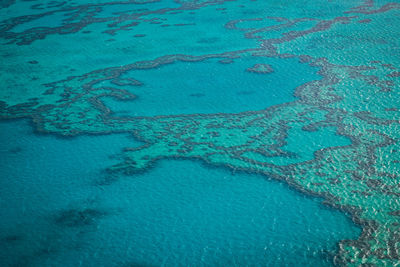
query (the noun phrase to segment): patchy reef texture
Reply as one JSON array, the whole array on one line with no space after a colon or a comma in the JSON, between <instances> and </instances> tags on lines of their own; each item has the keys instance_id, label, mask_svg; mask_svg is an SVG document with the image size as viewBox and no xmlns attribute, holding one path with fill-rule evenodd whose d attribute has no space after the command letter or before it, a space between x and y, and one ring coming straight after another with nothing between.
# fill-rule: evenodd
<instances>
[{"instance_id":1,"label":"patchy reef texture","mask_svg":"<svg viewBox=\"0 0 400 267\"><path fill-rule=\"evenodd\" d=\"M137 148L126 148L123 152L124 160L107 170L111 172L133 173L146 170L160 158L194 158L236 170L261 173L286 182L291 186L307 194L322 196L327 204L349 213L364 229L358 240L342 240L334 262L346 266L398 266L400 260L400 4L395 1L321 1L226 1L222 0L194 1L134 0L110 2L97 0L89 4L82 1L2 1L0 12L1 71L0 114L1 119L31 118L38 131L68 136L83 134L106 134L128 132L145 144ZM259 63L248 66L243 72L254 72L258 75L273 75L275 66L263 63L265 58L281 59L294 58L317 69L320 79L305 82L294 90L294 101L238 113L136 115L132 114L118 115L107 106L105 99L110 98L135 104L146 91L142 91L143 83L135 77L135 70L150 70L181 62L200 62L215 58L222 66L247 57L258 59ZM298 140L316 141L313 151L305 151ZM77 215L66 212L67 224ZM347 145L337 145L336 139L347 140ZM184 80L191 73L179 73ZM60 34L69 42L64 46Z\"/></svg>"}]
</instances>

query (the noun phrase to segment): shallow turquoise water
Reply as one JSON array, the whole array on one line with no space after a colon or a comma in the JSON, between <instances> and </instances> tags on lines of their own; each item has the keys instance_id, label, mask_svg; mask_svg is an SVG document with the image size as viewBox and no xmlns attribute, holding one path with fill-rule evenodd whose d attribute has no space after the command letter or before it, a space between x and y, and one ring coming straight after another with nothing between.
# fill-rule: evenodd
<instances>
[{"instance_id":1,"label":"shallow turquoise water","mask_svg":"<svg viewBox=\"0 0 400 267\"><path fill-rule=\"evenodd\" d=\"M307 81L317 80L321 78L317 73L318 69L305 64L301 64L297 58L283 59L245 56L240 58L234 58L232 63L225 64L219 62L223 58L211 59L199 62L187 62L177 61L170 64L162 65L157 68L148 70L134 70L121 77L135 79L141 82L142 86L121 87L127 89L138 97L132 101L123 102L105 98L105 105L118 115L141 116L168 115L207 113L234 113L261 109L294 100L294 89ZM268 64L273 70L269 73L257 73L246 71L257 64Z\"/></svg>"},{"instance_id":2,"label":"shallow turquoise water","mask_svg":"<svg viewBox=\"0 0 400 267\"><path fill-rule=\"evenodd\" d=\"M233 173L223 168L211 167L200 162L169 160L160 161L149 171L131 176L109 176L103 170L104 166L115 162L109 155L116 155L125 146L134 144L133 140L126 135L86 136L65 139L47 135L35 135L27 121L11 121L0 123L0 166L2 173L0 188L0 225L1 241L0 260L3 265L57 266L87 266L162 265L169 266L206 265L210 266L245 265L330 266L337 242L345 238L356 238L361 231L350 219L340 212L322 205L320 199L307 197L290 189L282 183L271 180L264 176L244 173Z\"/></svg>"}]
</instances>

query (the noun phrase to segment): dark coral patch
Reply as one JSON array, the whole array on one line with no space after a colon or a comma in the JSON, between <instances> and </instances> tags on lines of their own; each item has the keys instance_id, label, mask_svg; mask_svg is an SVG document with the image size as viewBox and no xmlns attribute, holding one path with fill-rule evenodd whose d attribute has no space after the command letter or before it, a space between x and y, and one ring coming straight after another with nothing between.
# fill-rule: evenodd
<instances>
[{"instance_id":1,"label":"dark coral patch","mask_svg":"<svg viewBox=\"0 0 400 267\"><path fill-rule=\"evenodd\" d=\"M359 20L358 23L367 23L371 22L371 19L362 19L364 20Z\"/></svg>"},{"instance_id":2,"label":"dark coral patch","mask_svg":"<svg viewBox=\"0 0 400 267\"><path fill-rule=\"evenodd\" d=\"M56 216L55 221L56 224L61 226L72 227L80 227L85 226L92 225L98 220L108 214L104 212L96 209L87 208L82 210L78 209L73 209L65 210L61 212Z\"/></svg>"},{"instance_id":3,"label":"dark coral patch","mask_svg":"<svg viewBox=\"0 0 400 267\"><path fill-rule=\"evenodd\" d=\"M24 150L20 147L13 147L15 148L11 148L7 151L12 154L16 154L21 152Z\"/></svg>"},{"instance_id":4,"label":"dark coral patch","mask_svg":"<svg viewBox=\"0 0 400 267\"><path fill-rule=\"evenodd\" d=\"M256 73L265 74L272 73L274 71L272 67L268 64L255 64L254 66L247 69L248 72L252 72Z\"/></svg>"},{"instance_id":5,"label":"dark coral patch","mask_svg":"<svg viewBox=\"0 0 400 267\"><path fill-rule=\"evenodd\" d=\"M18 235L7 235L3 240L8 243L13 243L18 241L22 239L22 237Z\"/></svg>"},{"instance_id":6,"label":"dark coral patch","mask_svg":"<svg viewBox=\"0 0 400 267\"><path fill-rule=\"evenodd\" d=\"M203 97L206 95L202 93L192 93L194 94L190 94L189 96L194 97Z\"/></svg>"}]
</instances>

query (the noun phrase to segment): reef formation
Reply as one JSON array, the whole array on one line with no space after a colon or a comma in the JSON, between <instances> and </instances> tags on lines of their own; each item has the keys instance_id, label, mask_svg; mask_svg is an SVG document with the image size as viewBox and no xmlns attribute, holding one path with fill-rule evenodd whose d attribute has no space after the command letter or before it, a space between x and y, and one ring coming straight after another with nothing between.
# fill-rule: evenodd
<instances>
[{"instance_id":1,"label":"reef formation","mask_svg":"<svg viewBox=\"0 0 400 267\"><path fill-rule=\"evenodd\" d=\"M357 224L363 225L363 232L358 240L342 240L335 258L337 264L349 266L397 266L400 261L400 101L400 52L400 4L384 1L316 1L311 9L309 1L285 1L265 3L260 1L153 1L98 2L94 4L71 4L66 1L9 3L3 4L0 14L7 18L0 22L1 55L9 64L1 66L0 119L31 118L38 131L66 136L85 134L107 134L128 132L144 143L141 147L127 148L122 152L124 160L107 170L112 173L133 173L146 170L160 158L182 158L197 159L236 170L261 173L286 182L291 186L305 193L323 197L327 204L349 213ZM274 68L262 63L264 58L297 58L303 63L318 68L321 79L309 81L294 89L295 100L259 110L236 113L196 114L145 116L118 116L105 104L104 99L111 97L121 101L132 101L132 106L140 95L141 81L135 78L135 70L148 70L179 62L198 62L210 59L218 59L220 64L230 64L244 57L260 58L260 63L247 69L261 75L270 75ZM317 146L309 153L303 153L299 140L320 138L323 146ZM349 139L349 145L330 146L332 137ZM62 46L59 35L65 36L75 47ZM91 65L81 63L86 57L100 57ZM176 45L165 46L176 39ZM209 32L199 31L205 27Z\"/></svg>"}]
</instances>

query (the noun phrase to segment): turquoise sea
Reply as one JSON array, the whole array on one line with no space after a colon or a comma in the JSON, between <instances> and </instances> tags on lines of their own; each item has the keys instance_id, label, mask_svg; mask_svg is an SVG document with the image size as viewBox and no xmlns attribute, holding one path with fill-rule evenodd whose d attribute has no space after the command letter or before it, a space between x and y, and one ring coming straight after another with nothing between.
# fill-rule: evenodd
<instances>
[{"instance_id":1,"label":"turquoise sea","mask_svg":"<svg viewBox=\"0 0 400 267\"><path fill-rule=\"evenodd\" d=\"M361 231L346 215L323 205L321 199L308 197L290 189L286 185L263 176L241 172L234 173L221 167L211 167L201 162L185 160L165 160L159 162L147 172L130 176L114 177L104 172L104 165L113 163L112 155L116 156L124 146L132 142L130 137L122 134L103 136L84 136L68 139L35 134L27 121L1 122L1 167L3 175L1 182L1 213L0 227L2 235L0 258L3 265L33 266L231 266L295 266L330 266L339 241L345 238L356 238Z\"/></svg>"},{"instance_id":2,"label":"turquoise sea","mask_svg":"<svg viewBox=\"0 0 400 267\"><path fill-rule=\"evenodd\" d=\"M400 266L400 2L383 0L290 0L120 0L60 0L5 0L0 5L0 266L349 266Z\"/></svg>"}]
</instances>

